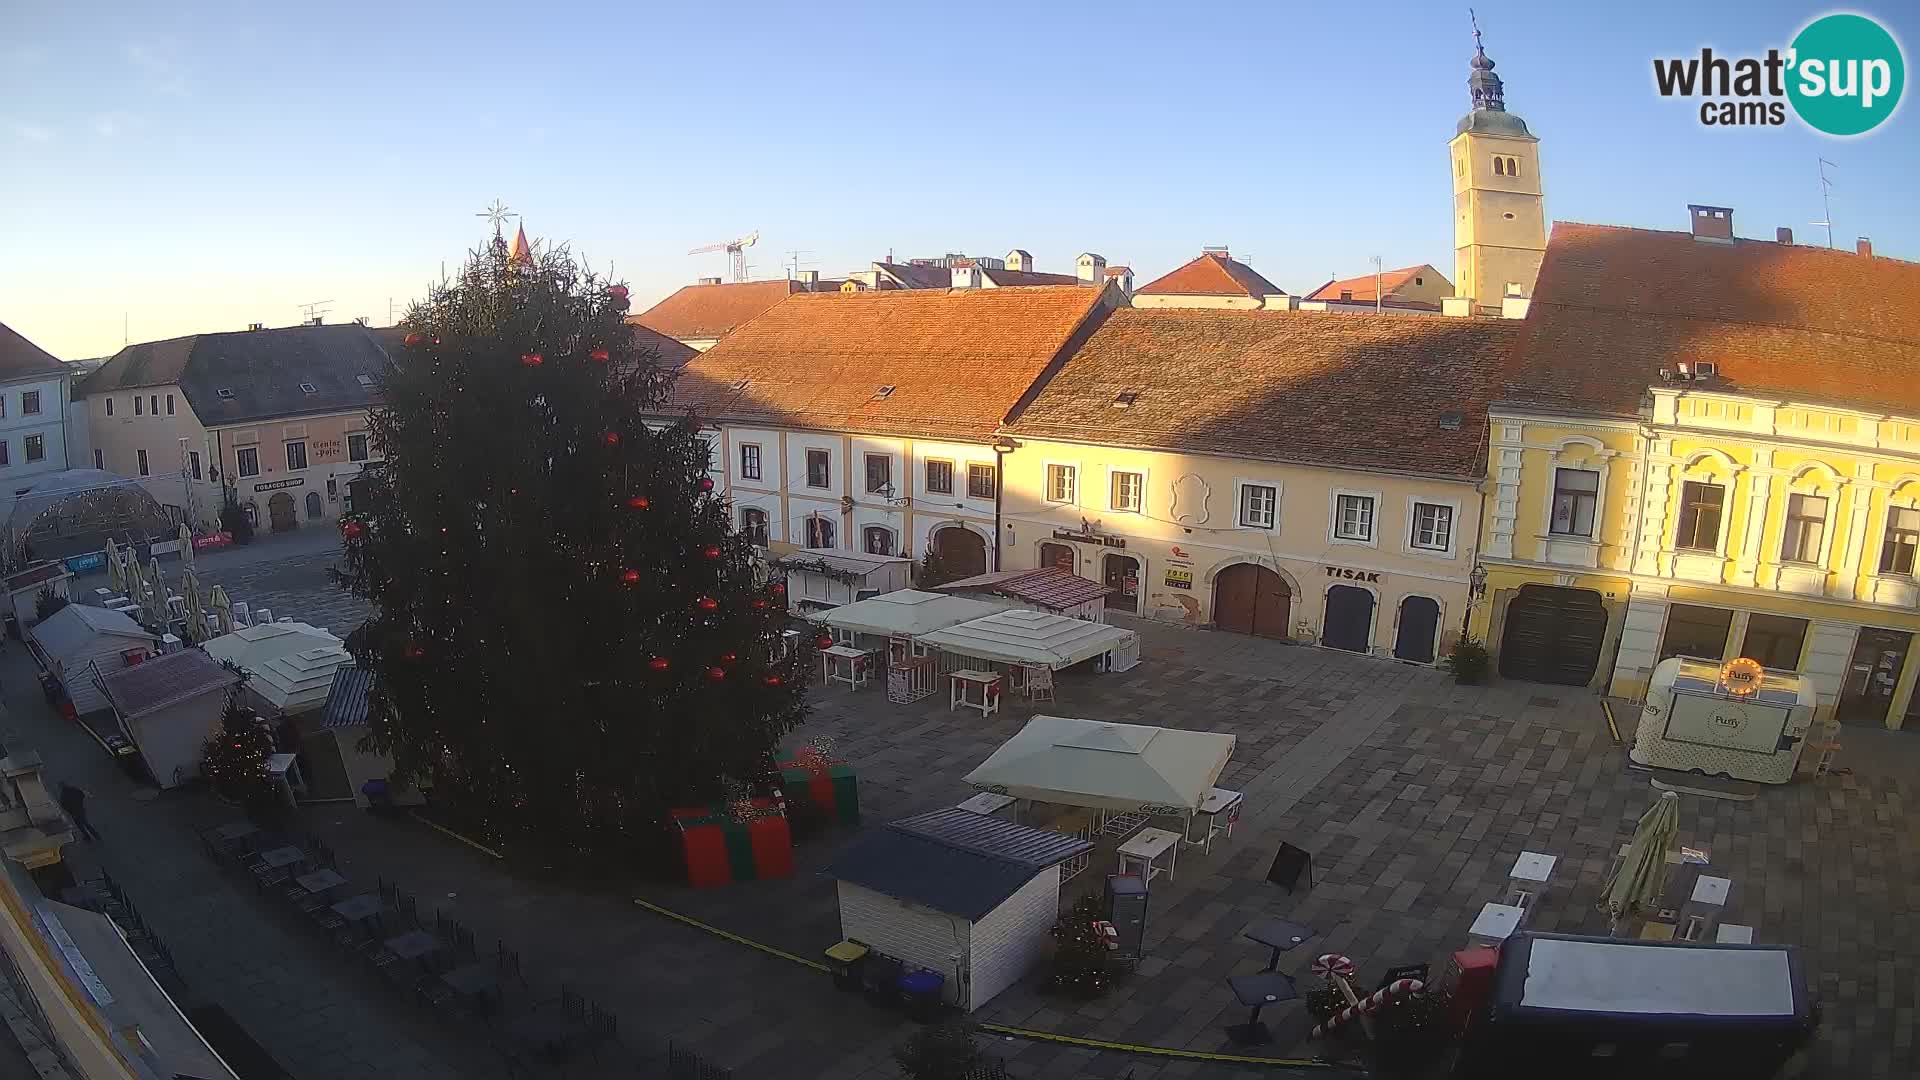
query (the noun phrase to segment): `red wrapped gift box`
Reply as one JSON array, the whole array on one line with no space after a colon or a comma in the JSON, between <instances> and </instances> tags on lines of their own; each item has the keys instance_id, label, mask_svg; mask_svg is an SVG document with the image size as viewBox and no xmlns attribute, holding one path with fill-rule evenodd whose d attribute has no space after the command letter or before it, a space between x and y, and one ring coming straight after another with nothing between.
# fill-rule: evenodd
<instances>
[{"instance_id":1,"label":"red wrapped gift box","mask_svg":"<svg viewBox=\"0 0 1920 1080\"><path fill-rule=\"evenodd\" d=\"M791 877L794 872L791 833L783 810L772 798L753 799L754 815L745 823L735 817L731 805L717 804L707 807L672 810L675 825L681 833L689 883L696 887L714 887L737 881Z\"/></svg>"}]
</instances>

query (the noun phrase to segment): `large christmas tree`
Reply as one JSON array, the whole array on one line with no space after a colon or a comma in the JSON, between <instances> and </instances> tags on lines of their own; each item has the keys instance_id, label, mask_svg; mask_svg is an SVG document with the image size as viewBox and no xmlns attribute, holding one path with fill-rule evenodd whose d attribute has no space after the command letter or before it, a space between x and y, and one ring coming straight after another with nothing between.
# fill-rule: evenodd
<instances>
[{"instance_id":1,"label":"large christmas tree","mask_svg":"<svg viewBox=\"0 0 1920 1080\"><path fill-rule=\"evenodd\" d=\"M770 751L803 717L808 650L774 659L786 605L778 587L757 584L748 540L737 533L708 473L708 449L690 415L663 423L672 376L630 338L625 287L597 281L563 250L513 257L498 239L403 320L405 339L369 429L385 460L357 484L353 513L342 520L346 564L338 582L375 605L375 613L347 643L361 665L375 672L369 747L393 755L398 775L431 776L436 792L501 840L524 836L546 847L603 853L629 849L674 806L706 803L765 775Z\"/></svg>"}]
</instances>

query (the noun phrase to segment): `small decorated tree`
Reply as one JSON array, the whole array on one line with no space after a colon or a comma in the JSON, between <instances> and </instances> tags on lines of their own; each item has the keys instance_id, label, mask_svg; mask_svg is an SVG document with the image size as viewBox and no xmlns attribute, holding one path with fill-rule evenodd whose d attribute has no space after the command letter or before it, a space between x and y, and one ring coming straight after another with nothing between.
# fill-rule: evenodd
<instances>
[{"instance_id":1,"label":"small decorated tree","mask_svg":"<svg viewBox=\"0 0 1920 1080\"><path fill-rule=\"evenodd\" d=\"M67 597L57 594L50 586L41 588L37 593L35 599L36 617L38 621L43 621L68 606L70 602Z\"/></svg>"},{"instance_id":2,"label":"small decorated tree","mask_svg":"<svg viewBox=\"0 0 1920 1080\"><path fill-rule=\"evenodd\" d=\"M223 504L220 513L220 521L221 529L230 535L235 545L244 545L252 540L254 533L253 525L248 518L244 508L240 505L234 492L230 487L224 490Z\"/></svg>"},{"instance_id":3,"label":"small decorated tree","mask_svg":"<svg viewBox=\"0 0 1920 1080\"><path fill-rule=\"evenodd\" d=\"M1100 896L1088 895L1077 901L1067 914L1056 922L1050 932L1056 946L1048 986L1055 991L1091 998L1102 994L1112 983L1116 974L1108 945L1094 925L1107 917Z\"/></svg>"},{"instance_id":4,"label":"small decorated tree","mask_svg":"<svg viewBox=\"0 0 1920 1080\"><path fill-rule=\"evenodd\" d=\"M937 546L930 541L921 559L915 568L914 579L914 586L921 590L931 589L958 579L959 575L948 567Z\"/></svg>"},{"instance_id":5,"label":"small decorated tree","mask_svg":"<svg viewBox=\"0 0 1920 1080\"><path fill-rule=\"evenodd\" d=\"M218 793L254 813L266 812L280 803L275 797L268 769L268 758L278 750L271 726L261 717L241 705L244 677L230 690L220 724L205 745L201 773ZM238 673L239 669L227 662L226 667Z\"/></svg>"}]
</instances>

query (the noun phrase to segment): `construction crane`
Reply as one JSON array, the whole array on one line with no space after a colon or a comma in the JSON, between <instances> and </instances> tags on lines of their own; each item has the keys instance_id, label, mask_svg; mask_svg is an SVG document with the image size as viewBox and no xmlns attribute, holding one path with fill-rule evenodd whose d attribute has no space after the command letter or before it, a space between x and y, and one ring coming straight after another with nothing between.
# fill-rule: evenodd
<instances>
[{"instance_id":1,"label":"construction crane","mask_svg":"<svg viewBox=\"0 0 1920 1080\"><path fill-rule=\"evenodd\" d=\"M732 277L733 282L743 282L747 280L747 267L743 250L754 245L760 237L756 230L744 237L723 243L710 244L690 250L688 255L698 255L724 250L731 257Z\"/></svg>"}]
</instances>

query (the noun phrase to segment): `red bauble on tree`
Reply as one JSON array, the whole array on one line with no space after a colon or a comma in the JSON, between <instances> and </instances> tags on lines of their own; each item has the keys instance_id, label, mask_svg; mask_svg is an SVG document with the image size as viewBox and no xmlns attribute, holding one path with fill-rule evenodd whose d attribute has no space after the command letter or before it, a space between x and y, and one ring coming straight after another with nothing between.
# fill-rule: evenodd
<instances>
[{"instance_id":1,"label":"red bauble on tree","mask_svg":"<svg viewBox=\"0 0 1920 1080\"><path fill-rule=\"evenodd\" d=\"M629 295L629 290L626 286L617 284L607 287L606 291L607 295L616 299L627 299Z\"/></svg>"},{"instance_id":2,"label":"red bauble on tree","mask_svg":"<svg viewBox=\"0 0 1920 1080\"><path fill-rule=\"evenodd\" d=\"M671 661L666 657L660 656L656 656L649 659L648 664L649 668L655 672L667 672L671 666Z\"/></svg>"},{"instance_id":3,"label":"red bauble on tree","mask_svg":"<svg viewBox=\"0 0 1920 1080\"><path fill-rule=\"evenodd\" d=\"M738 657L736 653L732 652L725 652L720 655L719 659L722 664L731 664L737 661Z\"/></svg>"},{"instance_id":4,"label":"red bauble on tree","mask_svg":"<svg viewBox=\"0 0 1920 1080\"><path fill-rule=\"evenodd\" d=\"M708 668L707 677L713 681L723 681L726 677L726 671L722 668L717 666Z\"/></svg>"},{"instance_id":5,"label":"red bauble on tree","mask_svg":"<svg viewBox=\"0 0 1920 1080\"><path fill-rule=\"evenodd\" d=\"M696 601L696 605L700 610L709 612L717 610L719 606L718 601L711 597L702 596Z\"/></svg>"},{"instance_id":6,"label":"red bauble on tree","mask_svg":"<svg viewBox=\"0 0 1920 1080\"><path fill-rule=\"evenodd\" d=\"M767 600L763 598L755 598L751 603L752 608L756 610L764 610L768 608L769 604Z\"/></svg>"},{"instance_id":7,"label":"red bauble on tree","mask_svg":"<svg viewBox=\"0 0 1920 1080\"><path fill-rule=\"evenodd\" d=\"M608 349L604 348L594 348L589 354L590 359L596 362L605 363L609 361L610 357L610 353Z\"/></svg>"},{"instance_id":8,"label":"red bauble on tree","mask_svg":"<svg viewBox=\"0 0 1920 1080\"><path fill-rule=\"evenodd\" d=\"M721 548L716 545L709 545L702 549L703 557L710 560L720 559L722 552Z\"/></svg>"},{"instance_id":9,"label":"red bauble on tree","mask_svg":"<svg viewBox=\"0 0 1920 1080\"><path fill-rule=\"evenodd\" d=\"M715 483L711 477L702 477L697 483L698 489L702 492L710 492L715 488Z\"/></svg>"},{"instance_id":10,"label":"red bauble on tree","mask_svg":"<svg viewBox=\"0 0 1920 1080\"><path fill-rule=\"evenodd\" d=\"M821 634L815 640L816 646L821 649L825 649L833 646L833 638L828 634Z\"/></svg>"},{"instance_id":11,"label":"red bauble on tree","mask_svg":"<svg viewBox=\"0 0 1920 1080\"><path fill-rule=\"evenodd\" d=\"M349 542L355 542L361 539L365 532L364 526L357 521L349 519L343 522L341 529L343 537Z\"/></svg>"},{"instance_id":12,"label":"red bauble on tree","mask_svg":"<svg viewBox=\"0 0 1920 1080\"><path fill-rule=\"evenodd\" d=\"M603 441L607 446L611 447L619 445L621 438L620 434L615 431L609 431L603 434Z\"/></svg>"},{"instance_id":13,"label":"red bauble on tree","mask_svg":"<svg viewBox=\"0 0 1920 1080\"><path fill-rule=\"evenodd\" d=\"M637 569L629 568L621 572L620 579L622 583L630 586L638 584L641 579L641 575Z\"/></svg>"},{"instance_id":14,"label":"red bauble on tree","mask_svg":"<svg viewBox=\"0 0 1920 1080\"><path fill-rule=\"evenodd\" d=\"M774 582L769 587L769 592L776 597L784 595L786 590L784 584L780 582Z\"/></svg>"},{"instance_id":15,"label":"red bauble on tree","mask_svg":"<svg viewBox=\"0 0 1920 1080\"><path fill-rule=\"evenodd\" d=\"M521 359L522 365L530 368L540 366L543 362L544 358L540 353L530 352L522 355Z\"/></svg>"},{"instance_id":16,"label":"red bauble on tree","mask_svg":"<svg viewBox=\"0 0 1920 1080\"><path fill-rule=\"evenodd\" d=\"M651 504L649 499L643 496L633 496L628 499L626 504L630 509L641 510L645 510L649 508Z\"/></svg>"},{"instance_id":17,"label":"red bauble on tree","mask_svg":"<svg viewBox=\"0 0 1920 1080\"><path fill-rule=\"evenodd\" d=\"M417 643L408 643L403 650L403 655L410 660L423 660L426 654L424 648Z\"/></svg>"},{"instance_id":18,"label":"red bauble on tree","mask_svg":"<svg viewBox=\"0 0 1920 1080\"><path fill-rule=\"evenodd\" d=\"M782 677L778 675L767 675L763 681L768 687L779 687L783 685L784 681Z\"/></svg>"},{"instance_id":19,"label":"red bauble on tree","mask_svg":"<svg viewBox=\"0 0 1920 1080\"><path fill-rule=\"evenodd\" d=\"M417 348L425 346L428 342L427 336L418 332L410 332L404 337L403 342L406 347L413 348Z\"/></svg>"}]
</instances>

